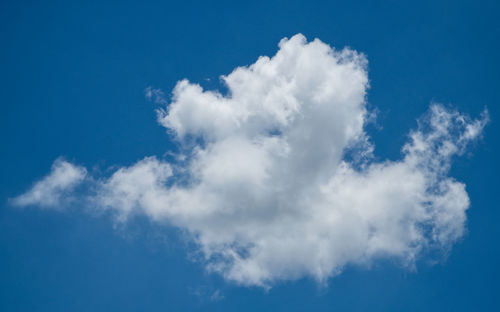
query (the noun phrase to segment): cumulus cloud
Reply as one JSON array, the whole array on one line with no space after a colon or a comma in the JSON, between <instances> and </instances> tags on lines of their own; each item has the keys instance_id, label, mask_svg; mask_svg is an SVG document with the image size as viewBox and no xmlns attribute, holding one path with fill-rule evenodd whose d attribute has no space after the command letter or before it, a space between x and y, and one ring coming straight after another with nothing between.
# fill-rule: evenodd
<instances>
[{"instance_id":1,"label":"cumulus cloud","mask_svg":"<svg viewBox=\"0 0 500 312\"><path fill-rule=\"evenodd\" d=\"M369 118L365 98L369 84L364 56L350 49L336 50L317 39L309 43L301 34L279 42L279 50L272 58L260 57L253 65L237 68L222 79L228 90L227 94L204 90L200 85L184 80L177 83L170 102L158 111L158 121L182 147L177 161L169 162L149 156L131 166L119 169L109 177L88 178L94 191L79 196L87 204L113 213L121 222L137 214L187 230L198 247L207 269L241 285L271 286L276 281L312 277L321 282L339 273L348 264L365 264L381 258L397 259L411 265L422 251L429 248L447 249L463 235L469 201L464 184L448 176L452 158L464 152L468 144L480 136L487 119L486 114L475 120L437 104L431 105L429 113L420 119L418 129L410 132L408 142L403 146L401 160L377 162L371 157L373 147L364 129ZM62 196L85 179L85 169L57 160L51 174L15 200L18 205L58 206ZM147 89L148 98L164 97L160 90ZM155 99L159 104L168 101Z\"/></svg>"},{"instance_id":2,"label":"cumulus cloud","mask_svg":"<svg viewBox=\"0 0 500 312\"><path fill-rule=\"evenodd\" d=\"M51 173L36 183L34 185L29 191L22 195L17 197L11 201L14 205L19 206L36 205L47 208L58 208L64 202L68 202L72 197L72 192L76 186L83 182L87 174L87 170L82 167L74 165L62 159L58 159L53 163Z\"/></svg>"}]
</instances>

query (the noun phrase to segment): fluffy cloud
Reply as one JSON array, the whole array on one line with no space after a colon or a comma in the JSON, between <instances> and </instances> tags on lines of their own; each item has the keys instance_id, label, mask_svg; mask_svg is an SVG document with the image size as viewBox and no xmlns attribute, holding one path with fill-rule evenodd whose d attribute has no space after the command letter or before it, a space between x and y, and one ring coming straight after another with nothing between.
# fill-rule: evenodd
<instances>
[{"instance_id":1,"label":"fluffy cloud","mask_svg":"<svg viewBox=\"0 0 500 312\"><path fill-rule=\"evenodd\" d=\"M36 205L43 207L54 208L59 208L63 201L66 203L72 199L72 192L76 186L83 182L87 175L87 170L82 167L74 165L62 159L57 159L52 166L51 174L34 184L34 186L26 193L12 200L12 204L19 206Z\"/></svg>"},{"instance_id":2,"label":"fluffy cloud","mask_svg":"<svg viewBox=\"0 0 500 312\"><path fill-rule=\"evenodd\" d=\"M278 280L291 280L307 276L323 281L341 271L345 265L367 263L380 258L395 258L411 265L422 250L429 248L448 248L463 235L469 201L464 185L447 175L453 155L462 154L468 143L480 136L488 116L475 120L436 104L432 105L427 116L420 119L420 127L410 133L408 142L402 148L402 158L397 161L374 162L370 156L373 148L364 129L369 117L365 100L368 83L365 57L350 49L336 50L318 40L308 42L301 34L279 42L279 50L273 58L261 57L249 67L239 67L222 79L229 89L227 94L207 90L186 80L177 83L171 100L158 114L158 121L182 147L177 161L169 163L150 156L129 167L119 169L109 177L85 178L85 169L57 160L50 174L14 201L19 205L60 206L62 194L70 194L75 185L85 180L92 184L93 191L79 196L88 205L112 212L121 222L137 214L187 230L199 248L207 268L238 284L268 287ZM164 96L160 90L147 89L146 94L149 98ZM168 102L161 98L154 100L159 103Z\"/></svg>"}]
</instances>

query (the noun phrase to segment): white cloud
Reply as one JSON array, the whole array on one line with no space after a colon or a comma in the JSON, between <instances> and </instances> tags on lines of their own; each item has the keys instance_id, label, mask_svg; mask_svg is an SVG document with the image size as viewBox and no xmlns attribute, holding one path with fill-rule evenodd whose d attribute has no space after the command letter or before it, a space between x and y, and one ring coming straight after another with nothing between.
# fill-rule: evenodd
<instances>
[{"instance_id":1,"label":"white cloud","mask_svg":"<svg viewBox=\"0 0 500 312\"><path fill-rule=\"evenodd\" d=\"M13 204L18 206L37 205L47 208L57 208L61 205L62 201L68 201L71 197L73 189L85 179L87 172L85 168L78 166L76 166L62 159L58 159L53 163L51 173L38 182L26 193L12 200Z\"/></svg>"},{"instance_id":2,"label":"white cloud","mask_svg":"<svg viewBox=\"0 0 500 312\"><path fill-rule=\"evenodd\" d=\"M307 276L323 281L341 272L346 265L368 263L376 259L390 257L411 265L422 250L428 248L448 248L463 235L469 199L463 184L447 176L452 156L463 153L468 143L481 135L488 116L475 120L433 103L428 115L420 120L420 128L410 133L409 142L402 148L403 158L397 161L374 162L370 157L373 148L364 130L368 117L365 99L368 82L365 56L348 49L336 51L317 39L308 43L302 34L280 41L278 53L271 58L262 56L253 65L238 68L222 78L229 90L227 95L203 90L201 86L182 79L175 87L171 103L157 113L159 121L181 145L183 150L178 162L168 163L151 156L129 167L117 170L111 177L92 180L97 193L84 195L93 205L113 212L119 220L125 220L132 215L141 214L186 230L198 245L207 268L238 284L268 287L278 280L291 280ZM53 205L59 203L60 193L74 184L55 184L51 181L61 174L61 164L56 162L52 173L15 201L20 205L34 204ZM65 169L72 168L77 183L85 175L83 169L64 163ZM164 96L150 88L146 96Z\"/></svg>"}]
</instances>

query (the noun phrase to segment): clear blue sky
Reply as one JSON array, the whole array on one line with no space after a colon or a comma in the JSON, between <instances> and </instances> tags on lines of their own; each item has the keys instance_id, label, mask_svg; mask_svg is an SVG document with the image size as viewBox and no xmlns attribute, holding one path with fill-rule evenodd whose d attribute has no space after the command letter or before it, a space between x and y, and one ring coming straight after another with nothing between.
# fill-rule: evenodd
<instances>
[{"instance_id":1,"label":"clear blue sky","mask_svg":"<svg viewBox=\"0 0 500 312\"><path fill-rule=\"evenodd\" d=\"M0 2L0 132L2 147L0 158L0 311L410 311L499 311L500 244L498 180L500 152L497 144L500 89L500 1L313 1L198 1L52 1L30 2L21 0ZM416 118L424 113L432 100L450 105L475 117L487 106L491 120L482 138L466 155L455 160L450 175L465 183L471 201L467 222L468 233L453 247L446 259L436 263L425 257L418 260L416 272L389 261L375 263L372 268L350 267L323 287L310 279L279 283L267 292L260 288L237 286L206 272L200 264L189 260L189 248L176 230L135 218L126 228L115 227L109 218L76 211L64 212L14 208L7 200L20 194L48 172L53 161L60 156L90 168L105 168L129 165L148 155L161 156L175 147L156 120L155 104L144 99L144 91L149 85L169 92L179 79L187 78L208 88L219 88L218 77L241 65L251 64L261 55L275 55L279 39L301 32L309 39L317 38L338 48L348 46L367 55L370 84L368 105L378 110L378 126L367 129L376 146L375 156L380 159L398 159L409 130L416 127ZM224 298L210 300L215 291Z\"/></svg>"}]
</instances>

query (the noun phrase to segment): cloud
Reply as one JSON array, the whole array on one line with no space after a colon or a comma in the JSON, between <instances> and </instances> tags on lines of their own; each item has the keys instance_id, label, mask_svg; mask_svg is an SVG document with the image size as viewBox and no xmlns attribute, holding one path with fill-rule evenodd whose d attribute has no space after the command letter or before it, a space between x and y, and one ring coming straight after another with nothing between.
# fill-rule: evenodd
<instances>
[{"instance_id":1,"label":"cloud","mask_svg":"<svg viewBox=\"0 0 500 312\"><path fill-rule=\"evenodd\" d=\"M68 202L71 198L73 189L85 180L88 171L82 167L74 165L62 159L58 159L52 164L52 169L50 174L38 182L26 193L13 199L11 203L17 206L37 205L46 208L57 208L64 202Z\"/></svg>"},{"instance_id":2,"label":"cloud","mask_svg":"<svg viewBox=\"0 0 500 312\"><path fill-rule=\"evenodd\" d=\"M336 50L317 39L309 43L301 34L279 42L279 50L273 58L261 57L249 67L239 67L222 79L228 90L227 94L205 90L199 85L183 80L176 84L170 103L158 111L158 121L182 147L177 161L169 162L149 156L131 166L119 169L109 177L88 178L94 191L80 194L80 200L113 214L122 222L137 214L186 230L198 246L207 269L241 285L272 286L275 281L312 277L322 282L341 272L346 265L369 263L377 259L390 258L411 265L422 251L433 248L447 249L463 235L469 201L464 184L448 176L452 158L463 153L469 143L479 137L487 120L486 114L475 120L438 104L431 105L429 113L419 120L419 128L409 133L409 140L402 148L402 158L396 161L375 162L371 156L373 147L364 128L371 115L367 112L365 98L369 84L364 56L350 49ZM43 206L58 206L63 193L67 193L85 177L85 169L57 160L51 174L15 200L18 205L39 204ZM148 89L145 94L159 103L166 102L161 92ZM74 177L66 180L58 178L65 175Z\"/></svg>"},{"instance_id":3,"label":"cloud","mask_svg":"<svg viewBox=\"0 0 500 312\"><path fill-rule=\"evenodd\" d=\"M160 89L156 89L151 87L147 87L144 92L146 99L148 99L150 101L154 101L154 103L159 104L167 104L167 101L166 101L164 92Z\"/></svg>"}]
</instances>

